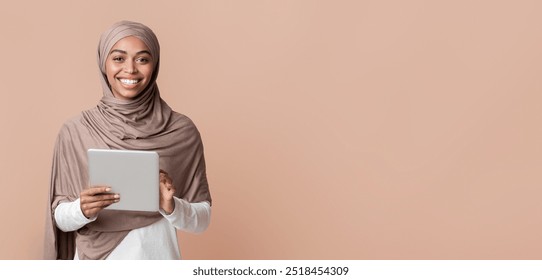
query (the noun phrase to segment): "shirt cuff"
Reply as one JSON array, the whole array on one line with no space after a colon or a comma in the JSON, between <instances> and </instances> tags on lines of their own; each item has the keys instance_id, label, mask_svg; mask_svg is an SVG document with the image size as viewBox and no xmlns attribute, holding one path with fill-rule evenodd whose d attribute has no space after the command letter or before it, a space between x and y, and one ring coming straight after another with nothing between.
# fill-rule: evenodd
<instances>
[{"instance_id":1,"label":"shirt cuff","mask_svg":"<svg viewBox=\"0 0 542 280\"><path fill-rule=\"evenodd\" d=\"M96 220L97 216L88 219L83 213L80 206L80 200L76 199L75 201L69 202L62 202L55 207L54 215L56 224L61 230L65 232L77 230L87 224Z\"/></svg>"},{"instance_id":2,"label":"shirt cuff","mask_svg":"<svg viewBox=\"0 0 542 280\"><path fill-rule=\"evenodd\" d=\"M176 197L174 197L175 207L174 211L171 214L167 215L164 211L160 211L164 218L165 218L176 228L183 231L197 233L203 232L208 226L210 222L210 217L211 213L210 204L206 201L195 203L191 203Z\"/></svg>"},{"instance_id":3,"label":"shirt cuff","mask_svg":"<svg viewBox=\"0 0 542 280\"><path fill-rule=\"evenodd\" d=\"M83 222L86 224L94 221L97 219L97 215L93 217L89 218L88 218L84 215L80 206L80 200L79 198L75 201L74 206L76 208L74 212L75 212L75 217L78 221Z\"/></svg>"}]
</instances>

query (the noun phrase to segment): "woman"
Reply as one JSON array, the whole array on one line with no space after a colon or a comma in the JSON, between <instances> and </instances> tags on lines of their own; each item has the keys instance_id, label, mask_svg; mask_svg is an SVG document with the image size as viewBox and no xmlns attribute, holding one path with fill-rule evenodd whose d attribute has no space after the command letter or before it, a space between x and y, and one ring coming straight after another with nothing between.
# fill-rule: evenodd
<instances>
[{"instance_id":1,"label":"woman","mask_svg":"<svg viewBox=\"0 0 542 280\"><path fill-rule=\"evenodd\" d=\"M174 111L161 99L156 81L159 68L159 43L154 33L144 24L122 20L112 26L102 34L98 48L98 62L101 73L103 97L97 106L66 122L59 132L54 151L46 225L45 259L177 259L181 257L177 242L176 229L191 232L203 232L209 224L211 199L207 181L203 147L198 130L190 119ZM96 148L157 151L160 157L160 212L145 212L110 210L102 210L123 198L110 192L107 186L88 186L88 172L86 153L89 148Z\"/></svg>"}]
</instances>

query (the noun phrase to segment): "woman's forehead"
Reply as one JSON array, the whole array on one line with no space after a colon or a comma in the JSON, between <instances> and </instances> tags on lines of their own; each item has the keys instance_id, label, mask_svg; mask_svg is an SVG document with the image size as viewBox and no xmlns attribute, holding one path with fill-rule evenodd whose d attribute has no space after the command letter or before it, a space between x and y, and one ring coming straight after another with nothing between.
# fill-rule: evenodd
<instances>
[{"instance_id":1,"label":"woman's forehead","mask_svg":"<svg viewBox=\"0 0 542 280\"><path fill-rule=\"evenodd\" d=\"M146 51L146 52L150 53L150 50L148 46L139 38L135 36L129 36L121 39L114 44L109 52L110 53L114 51L133 52L137 53L140 52Z\"/></svg>"}]
</instances>

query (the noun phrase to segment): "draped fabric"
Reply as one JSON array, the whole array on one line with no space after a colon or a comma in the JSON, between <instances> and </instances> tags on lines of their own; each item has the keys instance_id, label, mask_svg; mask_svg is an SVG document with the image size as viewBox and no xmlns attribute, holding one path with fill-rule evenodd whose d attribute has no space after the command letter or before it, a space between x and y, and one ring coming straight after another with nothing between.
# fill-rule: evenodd
<instances>
[{"instance_id":1,"label":"draped fabric","mask_svg":"<svg viewBox=\"0 0 542 280\"><path fill-rule=\"evenodd\" d=\"M97 106L66 122L60 130L55 144L51 174L50 190L46 216L45 249L45 259L73 259L76 245L79 259L104 259L122 240L130 230L150 225L163 217L157 212L147 212L112 210L102 210L95 221L74 232L63 233L54 224L54 209L59 203L77 200L82 190L88 186L87 149L95 148L141 150L158 152L160 159L160 168L169 174L176 189L175 195L190 202L211 201L206 175L205 162L201 137L194 123L187 117L172 110L160 96L156 80L159 68L159 43L154 33L146 26L136 22L122 21L112 26L102 34L98 48L98 61L103 92L103 96ZM149 85L133 99L129 100L116 99L111 91L105 72L105 61L114 44L127 36L135 36L145 43L153 57L154 69Z\"/></svg>"}]
</instances>

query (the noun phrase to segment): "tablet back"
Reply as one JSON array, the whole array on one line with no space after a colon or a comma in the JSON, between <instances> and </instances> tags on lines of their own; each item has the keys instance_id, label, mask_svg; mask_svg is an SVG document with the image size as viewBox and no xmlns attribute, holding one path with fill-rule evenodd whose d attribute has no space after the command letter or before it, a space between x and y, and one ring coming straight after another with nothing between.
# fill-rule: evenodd
<instances>
[{"instance_id":1,"label":"tablet back","mask_svg":"<svg viewBox=\"0 0 542 280\"><path fill-rule=\"evenodd\" d=\"M105 209L144 211L159 211L159 157L156 152L146 151L122 150L92 149L88 149L88 155L89 177L91 186L111 186L111 192L120 194L120 201L109 206Z\"/></svg>"}]
</instances>

